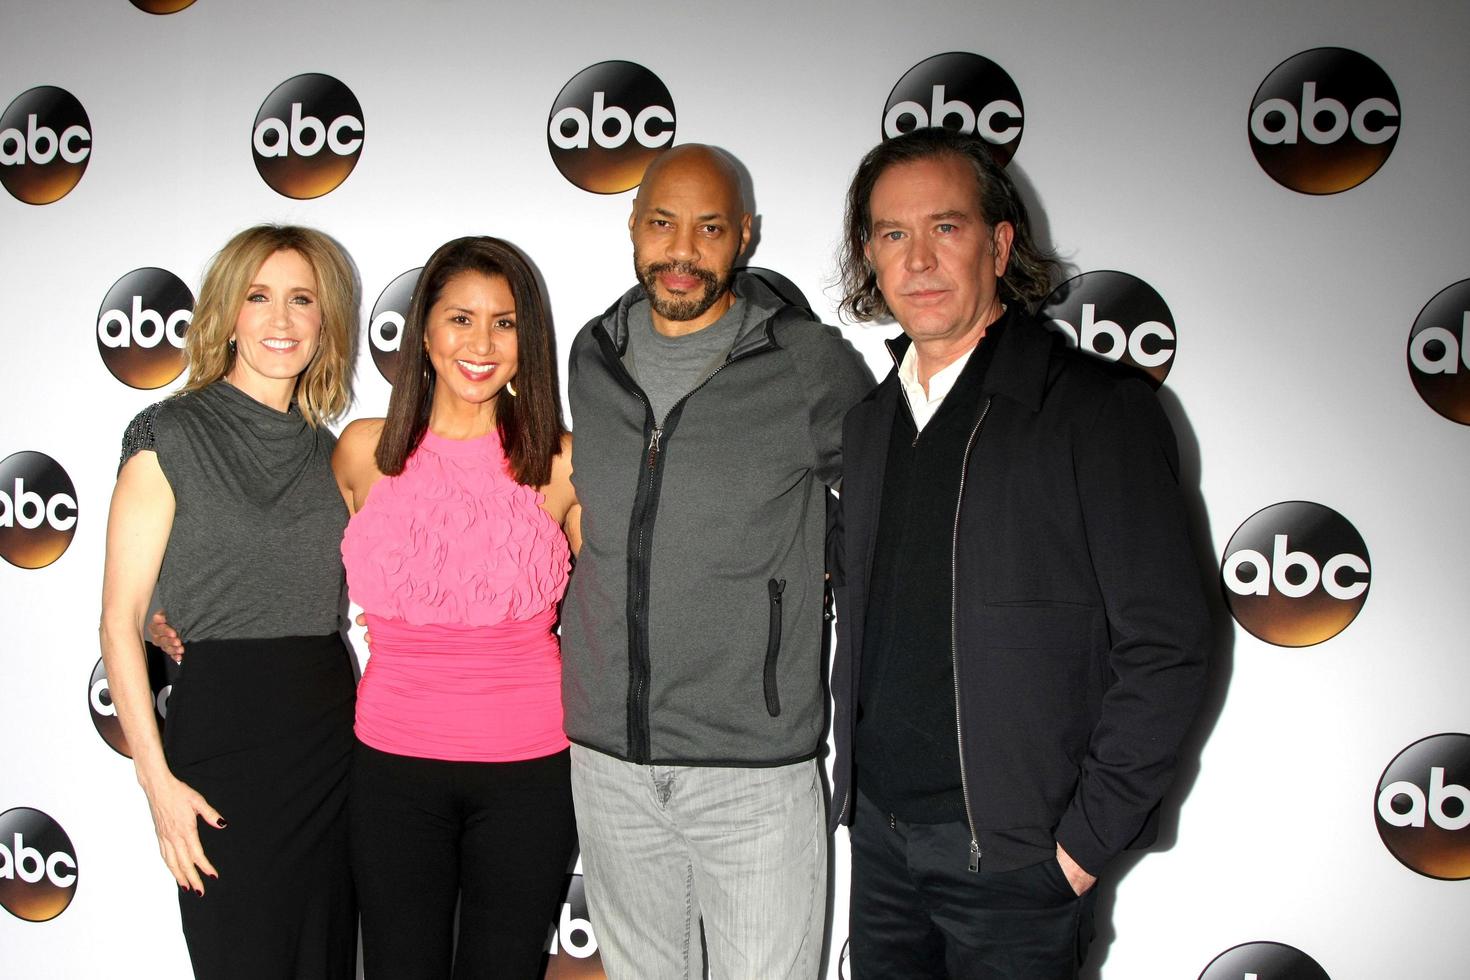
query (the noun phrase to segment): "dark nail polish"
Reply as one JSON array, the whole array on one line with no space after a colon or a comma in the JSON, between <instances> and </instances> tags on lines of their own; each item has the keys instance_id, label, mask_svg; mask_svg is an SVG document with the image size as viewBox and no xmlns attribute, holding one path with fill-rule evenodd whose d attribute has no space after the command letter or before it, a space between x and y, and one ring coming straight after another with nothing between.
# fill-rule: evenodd
<instances>
[{"instance_id":1,"label":"dark nail polish","mask_svg":"<svg viewBox=\"0 0 1470 980\"><path fill-rule=\"evenodd\" d=\"M223 818L219 818L216 825L218 829L224 829L228 826L228 822Z\"/></svg>"}]
</instances>

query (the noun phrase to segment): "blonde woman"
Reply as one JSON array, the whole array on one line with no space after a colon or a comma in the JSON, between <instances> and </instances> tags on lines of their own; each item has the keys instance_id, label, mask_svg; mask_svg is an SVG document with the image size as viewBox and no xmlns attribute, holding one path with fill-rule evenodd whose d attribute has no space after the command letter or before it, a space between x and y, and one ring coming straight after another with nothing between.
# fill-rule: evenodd
<instances>
[{"instance_id":1,"label":"blonde woman","mask_svg":"<svg viewBox=\"0 0 1470 980\"><path fill-rule=\"evenodd\" d=\"M109 684L153 818L162 857L179 885L183 926L196 976L206 978L351 978L355 971L355 915L347 852L345 805L353 743L354 671L338 628L344 585L338 546L349 514L329 467L335 439L324 423L346 408L357 307L351 263L336 244L319 232L298 227L258 226L236 235L215 257L205 277L186 343L190 377L182 392L143 411L127 429L109 520L100 638ZM164 736L154 723L141 632L155 587L189 653L172 693Z\"/></svg>"}]
</instances>

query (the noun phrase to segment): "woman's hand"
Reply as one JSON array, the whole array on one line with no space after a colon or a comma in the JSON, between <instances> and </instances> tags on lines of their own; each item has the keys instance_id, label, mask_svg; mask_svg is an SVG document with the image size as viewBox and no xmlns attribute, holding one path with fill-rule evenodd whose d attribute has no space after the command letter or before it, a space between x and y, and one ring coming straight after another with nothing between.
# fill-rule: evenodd
<instances>
[{"instance_id":1,"label":"woman's hand","mask_svg":"<svg viewBox=\"0 0 1470 980\"><path fill-rule=\"evenodd\" d=\"M168 772L143 786L149 802L162 857L181 889L191 890L201 897L204 893L202 874L217 879L219 874L204 853L198 830L198 819L202 818L212 827L223 830L227 825L226 821L198 792Z\"/></svg>"},{"instance_id":2,"label":"woman's hand","mask_svg":"<svg viewBox=\"0 0 1470 980\"><path fill-rule=\"evenodd\" d=\"M168 622L164 610L159 610L150 617L147 624L147 633L150 641L159 648L177 664L183 660L184 648L177 633Z\"/></svg>"}]
</instances>

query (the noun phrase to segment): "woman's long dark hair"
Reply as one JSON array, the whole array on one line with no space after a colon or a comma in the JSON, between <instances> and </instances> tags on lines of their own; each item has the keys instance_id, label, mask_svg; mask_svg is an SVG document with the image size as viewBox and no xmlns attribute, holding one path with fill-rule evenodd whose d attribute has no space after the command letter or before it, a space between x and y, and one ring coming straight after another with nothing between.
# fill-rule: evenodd
<instances>
[{"instance_id":1,"label":"woman's long dark hair","mask_svg":"<svg viewBox=\"0 0 1470 980\"><path fill-rule=\"evenodd\" d=\"M465 271L506 278L515 304L519 367L513 381L516 397L503 390L497 398L496 423L513 478L522 485L539 487L549 483L552 459L559 453L566 430L562 417L554 332L547 304L528 260L514 246L495 237L464 237L445 243L434 252L421 272L406 319L399 353L398 372L375 458L379 470L386 475L398 475L427 432L436 378L424 344L426 319L448 280Z\"/></svg>"}]
</instances>

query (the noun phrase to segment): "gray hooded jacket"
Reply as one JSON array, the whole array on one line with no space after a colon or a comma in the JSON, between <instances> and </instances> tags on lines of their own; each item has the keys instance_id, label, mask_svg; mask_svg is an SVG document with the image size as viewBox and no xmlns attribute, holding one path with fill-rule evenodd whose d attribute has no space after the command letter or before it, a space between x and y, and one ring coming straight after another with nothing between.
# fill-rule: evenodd
<instances>
[{"instance_id":1,"label":"gray hooded jacket","mask_svg":"<svg viewBox=\"0 0 1470 980\"><path fill-rule=\"evenodd\" d=\"M569 389L575 436L573 481L582 507L583 544L562 613L563 691L566 733L573 742L639 764L760 766L796 763L818 753L825 722L822 654L828 626L823 614L827 488L839 484L841 423L845 414L874 384L861 357L838 331L785 302L753 275L738 273L733 288L751 309L726 361L672 408L659 428L643 392L621 362L628 341L627 310L646 294L637 286L577 334L569 358Z\"/></svg>"}]
</instances>

